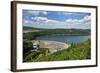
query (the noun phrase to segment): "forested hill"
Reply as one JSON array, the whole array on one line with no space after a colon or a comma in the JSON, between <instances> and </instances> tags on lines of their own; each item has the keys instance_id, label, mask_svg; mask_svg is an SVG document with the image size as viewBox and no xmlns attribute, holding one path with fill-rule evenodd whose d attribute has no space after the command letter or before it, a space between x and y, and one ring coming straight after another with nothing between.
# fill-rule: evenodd
<instances>
[{"instance_id":1,"label":"forested hill","mask_svg":"<svg viewBox=\"0 0 100 73\"><path fill-rule=\"evenodd\" d=\"M86 35L90 35L90 30L88 29L47 29L49 30L45 30L41 31L41 34L65 34L69 35L67 34L72 35L76 35L74 34L79 35L83 35L81 34Z\"/></svg>"},{"instance_id":2,"label":"forested hill","mask_svg":"<svg viewBox=\"0 0 100 73\"><path fill-rule=\"evenodd\" d=\"M79 35L80 33L80 35L84 34L82 35L90 35L90 31L92 30L88 29L46 29L38 28L28 27L24 26L23 28L24 32L26 30L33 30L31 31L37 30L41 30L43 31L34 32L30 32L32 33L36 34L34 33L42 35L45 34L67 34L68 36L68 34L72 35L76 35L74 34Z\"/></svg>"},{"instance_id":3,"label":"forested hill","mask_svg":"<svg viewBox=\"0 0 100 73\"><path fill-rule=\"evenodd\" d=\"M23 30L45 30L47 29L38 28L26 26L23 26Z\"/></svg>"}]
</instances>

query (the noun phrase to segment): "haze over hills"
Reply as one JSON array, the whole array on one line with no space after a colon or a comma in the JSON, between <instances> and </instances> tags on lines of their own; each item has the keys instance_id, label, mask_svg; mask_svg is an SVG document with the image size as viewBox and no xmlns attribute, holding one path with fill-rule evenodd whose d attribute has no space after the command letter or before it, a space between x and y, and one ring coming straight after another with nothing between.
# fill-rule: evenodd
<instances>
[{"instance_id":1,"label":"haze over hills","mask_svg":"<svg viewBox=\"0 0 100 73\"><path fill-rule=\"evenodd\" d=\"M23 26L23 30L51 30L47 28L38 28L27 26ZM86 29L74 28L55 28L56 29L70 29L74 30L75 29L82 30L86 30L90 31L90 29ZM54 29L54 28L53 28L53 29Z\"/></svg>"},{"instance_id":2,"label":"haze over hills","mask_svg":"<svg viewBox=\"0 0 100 73\"><path fill-rule=\"evenodd\" d=\"M25 33L30 32L34 32L32 33L36 34L34 33L44 35L45 34L49 34L47 35L52 34L61 34L74 35L90 35L91 30L89 29L77 29L73 28L69 29L59 29L61 28L57 29L48 29L38 28L28 27L24 26L23 28L24 32L27 32ZM42 31L41 32L41 30L42 30Z\"/></svg>"}]
</instances>

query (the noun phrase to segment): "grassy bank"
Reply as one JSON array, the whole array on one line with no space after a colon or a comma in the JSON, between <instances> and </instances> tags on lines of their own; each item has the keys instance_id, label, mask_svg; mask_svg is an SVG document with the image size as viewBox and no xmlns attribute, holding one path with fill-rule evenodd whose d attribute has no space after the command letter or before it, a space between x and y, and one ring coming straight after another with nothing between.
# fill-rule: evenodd
<instances>
[{"instance_id":1,"label":"grassy bank","mask_svg":"<svg viewBox=\"0 0 100 73\"><path fill-rule=\"evenodd\" d=\"M34 60L34 62L49 61L54 61L69 60L77 60L90 59L91 57L91 43L89 38L88 40L78 44L72 44L71 47L68 48L57 52L49 55L46 54L50 53L49 50L50 49L41 49L36 51L32 51L28 53L27 54L24 58L24 62L33 62Z\"/></svg>"}]
</instances>

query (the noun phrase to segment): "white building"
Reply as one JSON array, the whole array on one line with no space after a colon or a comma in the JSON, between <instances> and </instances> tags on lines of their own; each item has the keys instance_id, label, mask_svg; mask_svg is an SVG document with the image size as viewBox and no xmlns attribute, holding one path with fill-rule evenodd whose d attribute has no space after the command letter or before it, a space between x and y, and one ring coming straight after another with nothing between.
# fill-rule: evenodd
<instances>
[{"instance_id":1,"label":"white building","mask_svg":"<svg viewBox=\"0 0 100 73\"><path fill-rule=\"evenodd\" d=\"M33 45L34 50L35 49L39 49L39 44L40 46L39 40L34 40L32 41Z\"/></svg>"}]
</instances>

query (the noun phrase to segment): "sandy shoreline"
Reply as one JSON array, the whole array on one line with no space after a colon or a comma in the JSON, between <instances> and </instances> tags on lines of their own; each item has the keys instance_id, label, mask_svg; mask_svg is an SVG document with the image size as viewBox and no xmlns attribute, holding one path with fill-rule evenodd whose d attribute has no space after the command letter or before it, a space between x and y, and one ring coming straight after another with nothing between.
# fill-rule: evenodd
<instances>
[{"instance_id":1,"label":"sandy shoreline","mask_svg":"<svg viewBox=\"0 0 100 73\"><path fill-rule=\"evenodd\" d=\"M70 45L70 44L65 43L56 41L52 41L44 40L32 40L33 46L36 45L34 46L39 45L39 48L49 48L49 49L51 53L56 52L61 50L66 49L71 46Z\"/></svg>"}]
</instances>

